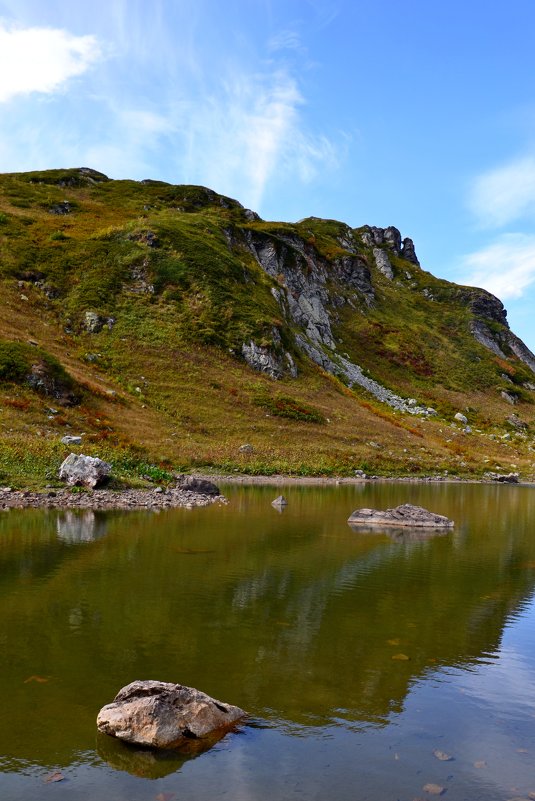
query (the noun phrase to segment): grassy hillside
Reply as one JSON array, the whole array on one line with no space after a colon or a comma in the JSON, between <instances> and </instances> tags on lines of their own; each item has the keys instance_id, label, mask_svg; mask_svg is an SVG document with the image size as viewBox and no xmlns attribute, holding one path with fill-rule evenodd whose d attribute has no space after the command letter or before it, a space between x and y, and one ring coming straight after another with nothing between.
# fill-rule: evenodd
<instances>
[{"instance_id":1,"label":"grassy hillside","mask_svg":"<svg viewBox=\"0 0 535 801\"><path fill-rule=\"evenodd\" d=\"M351 475L356 468L374 474L425 474L441 472L478 476L486 470L519 470L524 480L533 477L534 374L508 347L505 322L485 316L484 325L496 339L499 355L478 342L470 331L482 293L444 282L392 252L392 280L381 273L360 234L341 223L310 218L294 225L263 222L236 202L201 187L173 186L158 182L111 181L95 171L74 169L0 176L0 483L16 486L54 484L58 466L73 448L60 443L65 434L83 434L83 452L111 460L118 480L144 483L144 476L163 480L170 471L208 468L255 473L330 474ZM437 415L413 415L397 411L365 390L315 364L295 339L307 324L290 309L301 288L318 280L336 349L316 346L334 362L347 358L384 387L437 411ZM252 369L243 358L243 345L250 342L281 364L290 357L298 376L283 368L279 381ZM279 260L273 270L257 256L262 250ZM471 433L452 419L457 411L466 415ZM253 452L239 451L246 442Z\"/></svg>"}]
</instances>

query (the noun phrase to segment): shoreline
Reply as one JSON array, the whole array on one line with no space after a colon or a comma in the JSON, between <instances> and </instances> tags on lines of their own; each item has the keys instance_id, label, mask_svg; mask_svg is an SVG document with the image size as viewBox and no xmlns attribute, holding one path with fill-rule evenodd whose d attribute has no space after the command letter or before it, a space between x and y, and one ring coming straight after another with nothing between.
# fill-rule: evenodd
<instances>
[{"instance_id":1,"label":"shoreline","mask_svg":"<svg viewBox=\"0 0 535 801\"><path fill-rule=\"evenodd\" d=\"M125 510L187 508L205 507L217 503L225 505L229 502L223 493L215 496L180 488L155 486L154 488L132 489L116 489L98 488L93 490L65 488L34 490L16 490L9 487L0 487L0 511L28 508L61 509ZM237 474L195 474L195 478L213 482L218 485L247 486L352 486L381 483L424 484L478 484L499 485L515 483L519 486L530 487L535 486L533 482L503 482L480 479L465 479L458 476L382 477L347 477L287 476L278 474L274 476Z\"/></svg>"},{"instance_id":2,"label":"shoreline","mask_svg":"<svg viewBox=\"0 0 535 801\"><path fill-rule=\"evenodd\" d=\"M73 491L69 489L51 489L44 491L14 490L10 488L0 488L0 510L28 508L102 510L155 510L177 508L189 509L208 506L214 503L227 504L227 499L222 495L209 495L187 490L175 488L164 489L158 486L151 489L125 489L113 490L104 488L91 490Z\"/></svg>"}]
</instances>

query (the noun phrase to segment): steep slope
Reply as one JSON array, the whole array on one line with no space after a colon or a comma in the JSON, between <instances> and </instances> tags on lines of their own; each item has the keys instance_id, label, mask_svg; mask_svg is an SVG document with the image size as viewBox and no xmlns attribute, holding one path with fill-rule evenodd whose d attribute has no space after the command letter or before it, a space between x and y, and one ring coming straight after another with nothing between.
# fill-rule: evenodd
<instances>
[{"instance_id":1,"label":"steep slope","mask_svg":"<svg viewBox=\"0 0 535 801\"><path fill-rule=\"evenodd\" d=\"M202 187L176 186L154 181L113 181L93 170L84 168L0 176L0 481L21 483L49 481L69 447L60 442L63 435L83 433L83 450L112 458L117 475L162 477L168 469L211 466L253 472L352 473L356 468L379 474L449 471L478 475L487 469L521 469L523 478L531 477L535 379L535 356L509 329L503 304L486 291L443 282L421 268L411 239L402 239L396 228L351 227L336 221L308 218L295 224L266 222L237 202ZM468 424L454 420L456 412L466 416Z\"/></svg>"}]
</instances>

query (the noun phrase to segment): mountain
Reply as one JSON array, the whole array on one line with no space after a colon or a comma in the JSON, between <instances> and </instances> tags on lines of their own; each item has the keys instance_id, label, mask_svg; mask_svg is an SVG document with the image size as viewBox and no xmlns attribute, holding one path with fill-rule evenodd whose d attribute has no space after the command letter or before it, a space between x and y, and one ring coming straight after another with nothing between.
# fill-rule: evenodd
<instances>
[{"instance_id":1,"label":"mountain","mask_svg":"<svg viewBox=\"0 0 535 801\"><path fill-rule=\"evenodd\" d=\"M82 435L83 452L110 459L119 479L164 478L169 470L211 467L250 473L339 474L415 475L444 473L479 476L484 472L519 470L524 480L533 477L532 433L535 416L535 356L509 328L503 303L483 289L459 286L437 278L420 266L413 242L393 227L351 227L341 222L310 217L295 223L266 222L238 202L202 187L172 185L157 181L115 181L91 168L0 175L0 481L21 486L53 481L62 458L73 448L60 441L66 435Z\"/></svg>"}]
</instances>

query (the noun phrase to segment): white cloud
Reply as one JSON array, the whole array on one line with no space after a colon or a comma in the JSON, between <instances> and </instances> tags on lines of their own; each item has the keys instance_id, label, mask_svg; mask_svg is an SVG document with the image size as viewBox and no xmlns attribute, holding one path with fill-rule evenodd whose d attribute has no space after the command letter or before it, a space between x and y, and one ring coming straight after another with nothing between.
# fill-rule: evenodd
<instances>
[{"instance_id":1,"label":"white cloud","mask_svg":"<svg viewBox=\"0 0 535 801\"><path fill-rule=\"evenodd\" d=\"M474 181L469 194L469 206L483 227L502 227L514 220L528 216L535 217L535 156L526 156L490 171L480 176Z\"/></svg>"},{"instance_id":2,"label":"white cloud","mask_svg":"<svg viewBox=\"0 0 535 801\"><path fill-rule=\"evenodd\" d=\"M83 74L101 55L96 39L92 36L75 36L64 30L51 28L27 28L7 27L0 22L0 102L4 102L16 96L36 92L49 94L57 91L69 78Z\"/></svg>"},{"instance_id":3,"label":"white cloud","mask_svg":"<svg viewBox=\"0 0 535 801\"><path fill-rule=\"evenodd\" d=\"M485 288L502 300L520 298L531 285L535 283L535 235L515 233L501 235L495 242L480 250L464 257L462 261L459 283Z\"/></svg>"},{"instance_id":4,"label":"white cloud","mask_svg":"<svg viewBox=\"0 0 535 801\"><path fill-rule=\"evenodd\" d=\"M306 130L299 112L304 100L293 77L283 70L253 75L240 75L226 81L220 91L211 95L207 102L185 111L185 118L176 120L177 131L185 124L189 145L180 165L188 180L204 182L227 194L232 194L254 209L259 209L268 184L274 180L282 180L292 177L306 183L314 178L320 165L325 169L336 164L335 149L327 138L310 135Z\"/></svg>"}]
</instances>

